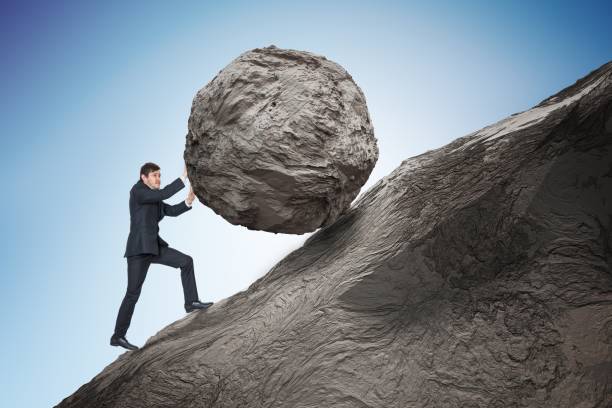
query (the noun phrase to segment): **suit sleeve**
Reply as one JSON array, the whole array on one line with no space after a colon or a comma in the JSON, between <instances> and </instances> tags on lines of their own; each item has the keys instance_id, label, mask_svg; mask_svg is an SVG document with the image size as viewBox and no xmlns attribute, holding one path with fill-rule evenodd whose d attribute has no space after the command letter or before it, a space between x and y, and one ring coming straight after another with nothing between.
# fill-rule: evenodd
<instances>
[{"instance_id":1,"label":"suit sleeve","mask_svg":"<svg viewBox=\"0 0 612 408\"><path fill-rule=\"evenodd\" d=\"M186 205L185 201L181 201L181 202L175 205L170 205L165 203L161 203L163 204L163 210L165 215L174 217L179 215L191 209L193 207Z\"/></svg>"},{"instance_id":2,"label":"suit sleeve","mask_svg":"<svg viewBox=\"0 0 612 408\"><path fill-rule=\"evenodd\" d=\"M182 189L185 185L180 177L161 189L157 190L151 189L147 187L145 188L139 188L134 190L134 197L137 202L141 204L152 203L159 202L170 197Z\"/></svg>"}]
</instances>

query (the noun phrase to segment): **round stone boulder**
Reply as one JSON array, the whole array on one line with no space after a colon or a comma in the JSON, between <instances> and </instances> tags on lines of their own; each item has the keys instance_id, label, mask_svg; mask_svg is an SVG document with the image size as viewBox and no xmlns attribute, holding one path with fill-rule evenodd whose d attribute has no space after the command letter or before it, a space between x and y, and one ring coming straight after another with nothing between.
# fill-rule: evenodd
<instances>
[{"instance_id":1,"label":"round stone boulder","mask_svg":"<svg viewBox=\"0 0 612 408\"><path fill-rule=\"evenodd\" d=\"M338 64L321 56L309 52L278 48L272 45L247 51L237 57L196 94L191 107L184 156L190 182L199 201L234 225L241 225L250 229L278 233L303 234L331 224L348 208L368 178L378 158L378 148L364 94L348 72Z\"/></svg>"}]
</instances>

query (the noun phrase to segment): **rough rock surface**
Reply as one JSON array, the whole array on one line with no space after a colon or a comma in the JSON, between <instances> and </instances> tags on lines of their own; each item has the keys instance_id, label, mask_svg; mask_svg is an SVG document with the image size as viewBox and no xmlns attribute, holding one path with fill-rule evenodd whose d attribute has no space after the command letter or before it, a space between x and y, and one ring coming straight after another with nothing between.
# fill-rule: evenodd
<instances>
[{"instance_id":1,"label":"rough rock surface","mask_svg":"<svg viewBox=\"0 0 612 408\"><path fill-rule=\"evenodd\" d=\"M351 204L368 178L378 158L378 150L364 95L348 73L338 64L318 55L301 51L282 49L271 46L243 53L217 74L194 98L188 124L188 132L184 155L190 181L199 200L231 223L252 229L278 233L302 234L333 223Z\"/></svg>"},{"instance_id":2,"label":"rough rock surface","mask_svg":"<svg viewBox=\"0 0 612 408\"><path fill-rule=\"evenodd\" d=\"M527 110L436 149L408 159L362 195L338 221L316 233L245 290L219 302L204 312L195 312L161 330L138 351L125 353L58 406L65 407L482 407L611 407L612 389L612 61L556 95Z\"/></svg>"}]
</instances>

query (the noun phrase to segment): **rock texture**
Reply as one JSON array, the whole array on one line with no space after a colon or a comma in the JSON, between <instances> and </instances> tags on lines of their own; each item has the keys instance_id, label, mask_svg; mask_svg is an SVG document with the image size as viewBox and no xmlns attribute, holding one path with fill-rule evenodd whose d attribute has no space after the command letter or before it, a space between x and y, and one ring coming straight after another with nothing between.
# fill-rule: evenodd
<instances>
[{"instance_id":1,"label":"rock texture","mask_svg":"<svg viewBox=\"0 0 612 408\"><path fill-rule=\"evenodd\" d=\"M184 155L190 181L199 200L231 223L252 229L278 233L303 234L331 224L348 208L368 178L378 158L378 150L364 95L348 73L338 64L318 55L301 51L281 49L272 46L250 50L242 54L216 75L194 98L188 124L188 132Z\"/></svg>"},{"instance_id":2,"label":"rock texture","mask_svg":"<svg viewBox=\"0 0 612 408\"><path fill-rule=\"evenodd\" d=\"M359 198L341 219L317 232L245 290L219 302L204 312L194 312L157 333L138 351L125 353L58 406L63 407L456 407L611 407L612 391L612 61L531 109L514 115L438 149L408 159Z\"/></svg>"}]
</instances>

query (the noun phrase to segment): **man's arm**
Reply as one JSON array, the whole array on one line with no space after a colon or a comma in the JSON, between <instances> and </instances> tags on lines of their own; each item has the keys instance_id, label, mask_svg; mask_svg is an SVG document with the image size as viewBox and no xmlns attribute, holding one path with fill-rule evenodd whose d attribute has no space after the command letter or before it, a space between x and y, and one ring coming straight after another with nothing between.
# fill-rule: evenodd
<instances>
[{"instance_id":1,"label":"man's arm","mask_svg":"<svg viewBox=\"0 0 612 408\"><path fill-rule=\"evenodd\" d=\"M183 181L182 177L178 177L177 179L163 188L158 190L151 189L147 187L134 189L134 197L138 203L144 204L147 203L156 203L169 198L176 193L182 189L185 185Z\"/></svg>"},{"instance_id":2,"label":"man's arm","mask_svg":"<svg viewBox=\"0 0 612 408\"><path fill-rule=\"evenodd\" d=\"M161 203L163 204L163 210L165 215L174 217L179 215L191 209L192 207L193 206L187 204L187 200L185 200L175 205L170 205L165 203Z\"/></svg>"}]
</instances>

